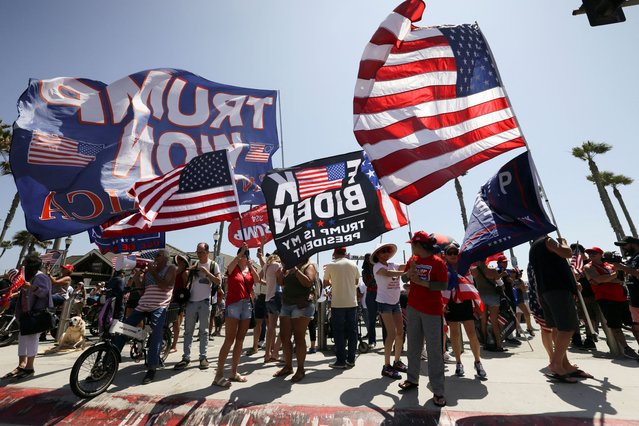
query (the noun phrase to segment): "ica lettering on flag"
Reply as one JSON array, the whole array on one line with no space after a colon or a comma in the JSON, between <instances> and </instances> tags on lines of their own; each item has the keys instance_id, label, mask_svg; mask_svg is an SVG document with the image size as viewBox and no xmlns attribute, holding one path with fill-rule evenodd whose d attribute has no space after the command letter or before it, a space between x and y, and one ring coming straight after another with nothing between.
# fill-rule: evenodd
<instances>
[{"instance_id":1,"label":"ica lettering on flag","mask_svg":"<svg viewBox=\"0 0 639 426\"><path fill-rule=\"evenodd\" d=\"M190 160L186 165L180 166L160 177L139 182L133 185L129 193L139 204L139 211L103 229L102 236L114 238L118 236L154 232L162 232L186 228L233 219L238 216L238 202L232 172L229 165L226 150L219 150L201 155Z\"/></svg>"},{"instance_id":2,"label":"ica lettering on flag","mask_svg":"<svg viewBox=\"0 0 639 426\"><path fill-rule=\"evenodd\" d=\"M541 204L537 190L538 184L531 170L529 153L525 152L507 163L481 188L477 196L460 251L458 270L460 274L465 274L472 263L484 259L496 253L529 241L557 229L549 220Z\"/></svg>"},{"instance_id":3,"label":"ica lettering on flag","mask_svg":"<svg viewBox=\"0 0 639 426\"><path fill-rule=\"evenodd\" d=\"M420 20L425 7L423 1L409 0L397 7L380 26L365 49L360 64L354 98L354 132L357 140L368 154L382 185L392 197L409 204L424 196L473 167L506 151L526 145L508 101L487 43L477 25L444 26L421 28L412 24Z\"/></svg>"}]
</instances>

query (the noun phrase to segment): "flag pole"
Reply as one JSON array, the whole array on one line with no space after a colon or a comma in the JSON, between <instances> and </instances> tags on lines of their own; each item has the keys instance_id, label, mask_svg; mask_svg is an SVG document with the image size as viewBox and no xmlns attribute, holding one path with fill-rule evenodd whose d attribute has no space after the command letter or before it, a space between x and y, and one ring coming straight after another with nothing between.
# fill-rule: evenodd
<instances>
[{"instance_id":1,"label":"flag pole","mask_svg":"<svg viewBox=\"0 0 639 426\"><path fill-rule=\"evenodd\" d=\"M283 127L282 123L281 100L281 94L280 90L277 90L277 95L278 109L279 121L278 119L279 125L280 142L281 160L282 164L281 167L283 168L285 167L284 156L284 148Z\"/></svg>"},{"instance_id":2,"label":"flag pole","mask_svg":"<svg viewBox=\"0 0 639 426\"><path fill-rule=\"evenodd\" d=\"M237 208L240 225L241 234L243 242L245 242L244 231L241 216L239 198L237 191L237 187L234 169L231 165L228 158L228 150L225 154L227 163L233 184L233 189L235 201Z\"/></svg>"},{"instance_id":3,"label":"flag pole","mask_svg":"<svg viewBox=\"0 0 639 426\"><path fill-rule=\"evenodd\" d=\"M518 119L514 111L513 105L510 99L500 74L498 67L495 66L495 71L500 82L502 82L502 89L512 112L512 116L519 130L528 152L531 168L539 190L538 196L541 195L548 209L552 223L556 228L558 239L562 239L558 225L539 174L534 161L531 150ZM588 314L586 306L580 291L577 290L577 295L583 311L585 314L589 328L592 334L594 334L594 330ZM476 20L475 23L483 39L493 64L497 64L496 63L492 50L486 40ZM573 274L571 274L573 278L573 284L577 285L577 281Z\"/></svg>"},{"instance_id":4,"label":"flag pole","mask_svg":"<svg viewBox=\"0 0 639 426\"><path fill-rule=\"evenodd\" d=\"M412 234L413 236L411 222L409 212L409 207L410 206L406 205L406 214L408 225L409 230L408 233L409 239L412 239Z\"/></svg>"}]
</instances>

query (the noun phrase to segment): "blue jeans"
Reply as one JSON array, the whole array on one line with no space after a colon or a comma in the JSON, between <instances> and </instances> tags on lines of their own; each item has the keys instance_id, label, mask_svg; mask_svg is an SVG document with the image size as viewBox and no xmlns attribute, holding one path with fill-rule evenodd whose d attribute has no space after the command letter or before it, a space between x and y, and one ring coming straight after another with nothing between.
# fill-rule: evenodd
<instances>
[{"instance_id":1,"label":"blue jeans","mask_svg":"<svg viewBox=\"0 0 639 426\"><path fill-rule=\"evenodd\" d=\"M190 361L192 343L196 320L199 320L199 359L207 359L208 335L207 330L211 309L208 298L204 300L195 302L188 302L185 309L184 334L183 360Z\"/></svg>"},{"instance_id":2,"label":"blue jeans","mask_svg":"<svg viewBox=\"0 0 639 426\"><path fill-rule=\"evenodd\" d=\"M336 357L336 364L340 365L344 365L347 360L350 363L354 363L358 343L357 340L357 306L350 308L331 308L331 323L335 345ZM346 353L346 342L348 342L348 353Z\"/></svg>"},{"instance_id":3,"label":"blue jeans","mask_svg":"<svg viewBox=\"0 0 639 426\"><path fill-rule=\"evenodd\" d=\"M370 344L376 344L376 325L378 312L376 298L377 292L366 292L366 303L368 314L368 322L367 326L368 342Z\"/></svg>"},{"instance_id":4,"label":"blue jeans","mask_svg":"<svg viewBox=\"0 0 639 426\"><path fill-rule=\"evenodd\" d=\"M152 328L147 356L148 370L155 370L160 364L160 352L163 336L163 329L167 312L166 308L159 308L150 312L143 312L135 310L124 320L125 324L136 326L144 319ZM128 337L121 335L117 335L114 339L114 343L121 352Z\"/></svg>"}]
</instances>

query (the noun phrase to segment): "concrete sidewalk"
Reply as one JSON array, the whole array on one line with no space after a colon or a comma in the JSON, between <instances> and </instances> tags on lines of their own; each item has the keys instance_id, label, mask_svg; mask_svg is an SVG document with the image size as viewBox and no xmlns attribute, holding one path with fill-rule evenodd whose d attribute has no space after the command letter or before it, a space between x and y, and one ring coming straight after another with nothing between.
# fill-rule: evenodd
<instances>
[{"instance_id":1,"label":"concrete sidewalk","mask_svg":"<svg viewBox=\"0 0 639 426\"><path fill-rule=\"evenodd\" d=\"M69 389L69 375L72 364L80 352L39 356L36 361L36 377L18 382L2 381L0 385L0 423L5 424L196 424L438 424L624 424L639 424L638 384L639 362L627 359L608 359L603 352L570 351L570 360L596 377L576 384L557 383L548 380L541 372L548 363L539 336L530 341L533 350L525 343L502 354L482 352L483 362L489 378L484 382L474 377L471 353L467 345L462 358L466 368L466 378L454 377L454 364L448 364L446 383L447 407L440 410L432 404L432 393L427 389L426 362L422 363L422 378L418 390L401 394L396 381L380 376L384 353L380 347L358 357L354 369L334 370L327 365L335 359L330 351L306 356L307 375L300 383L292 384L289 379L271 377L278 368L276 364L263 364L263 351L251 357L242 356L239 372L247 376L248 383L235 383L228 389L211 386L217 354L222 339L218 337L210 346L211 369L202 372L195 361L185 370L177 372L171 367L181 359L180 351L169 356L166 368L158 371L155 382L140 386L145 366L128 361L126 354L113 384L105 394L87 402L77 399ZM17 345L0 349L0 376L13 368L17 360ZM40 346L40 353L53 345L49 342ZM605 343L597 342L598 350L605 350ZM249 334L244 345L253 339Z\"/></svg>"}]
</instances>

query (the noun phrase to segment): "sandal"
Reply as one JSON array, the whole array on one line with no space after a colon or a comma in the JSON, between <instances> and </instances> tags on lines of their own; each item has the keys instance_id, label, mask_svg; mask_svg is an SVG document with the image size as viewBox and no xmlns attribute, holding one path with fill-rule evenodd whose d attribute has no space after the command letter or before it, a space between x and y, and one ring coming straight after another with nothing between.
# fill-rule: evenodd
<instances>
[{"instance_id":1,"label":"sandal","mask_svg":"<svg viewBox=\"0 0 639 426\"><path fill-rule=\"evenodd\" d=\"M212 384L212 385L217 386L224 388L228 388L232 385L231 384L230 380L224 377L222 377L218 379L213 381Z\"/></svg>"},{"instance_id":2,"label":"sandal","mask_svg":"<svg viewBox=\"0 0 639 426\"><path fill-rule=\"evenodd\" d=\"M293 373L293 370L290 368L283 368L273 374L273 377L283 377Z\"/></svg>"},{"instance_id":3,"label":"sandal","mask_svg":"<svg viewBox=\"0 0 639 426\"><path fill-rule=\"evenodd\" d=\"M22 379L30 377L34 375L34 369L28 369L22 368L21 371L14 376L12 377L17 380L19 379Z\"/></svg>"},{"instance_id":4,"label":"sandal","mask_svg":"<svg viewBox=\"0 0 639 426\"><path fill-rule=\"evenodd\" d=\"M252 348L251 348L247 350L246 349L245 355L247 356L251 356L257 353L257 350L256 350Z\"/></svg>"},{"instance_id":5,"label":"sandal","mask_svg":"<svg viewBox=\"0 0 639 426\"><path fill-rule=\"evenodd\" d=\"M442 407L446 406L446 400L444 396L442 395L435 395L434 393L433 398L433 403L438 407Z\"/></svg>"},{"instance_id":6,"label":"sandal","mask_svg":"<svg viewBox=\"0 0 639 426\"><path fill-rule=\"evenodd\" d=\"M293 383L296 383L302 380L305 376L305 372L300 372L302 373L297 372L299 373L295 373L291 379L292 384Z\"/></svg>"},{"instance_id":7,"label":"sandal","mask_svg":"<svg viewBox=\"0 0 639 426\"><path fill-rule=\"evenodd\" d=\"M248 381L246 377L241 375L238 373L237 372L234 376L230 377L230 381L243 383Z\"/></svg>"},{"instance_id":8,"label":"sandal","mask_svg":"<svg viewBox=\"0 0 639 426\"><path fill-rule=\"evenodd\" d=\"M594 378L594 376L580 369L578 369L570 373L568 373L569 376L575 378L579 378L590 379Z\"/></svg>"},{"instance_id":9,"label":"sandal","mask_svg":"<svg viewBox=\"0 0 639 426\"><path fill-rule=\"evenodd\" d=\"M3 376L2 375L2 379L10 379L14 378L23 371L23 368L21 367L16 367L15 369Z\"/></svg>"},{"instance_id":10,"label":"sandal","mask_svg":"<svg viewBox=\"0 0 639 426\"><path fill-rule=\"evenodd\" d=\"M419 385L416 383L406 380L398 384L402 391L407 391L418 388Z\"/></svg>"}]
</instances>

